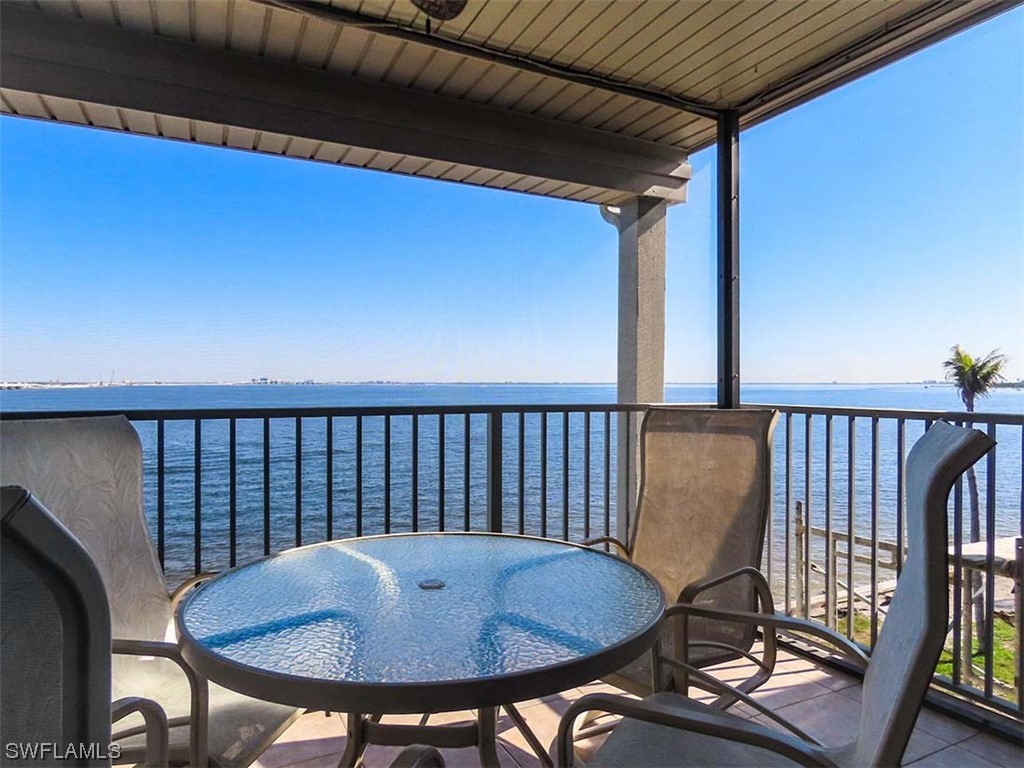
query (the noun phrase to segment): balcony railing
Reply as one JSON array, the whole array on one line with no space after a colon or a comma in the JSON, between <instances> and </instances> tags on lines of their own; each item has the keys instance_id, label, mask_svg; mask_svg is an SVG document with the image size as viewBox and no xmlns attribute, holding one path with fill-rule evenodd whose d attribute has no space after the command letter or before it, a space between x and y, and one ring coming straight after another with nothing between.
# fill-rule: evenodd
<instances>
[{"instance_id":1,"label":"balcony railing","mask_svg":"<svg viewBox=\"0 0 1024 768\"><path fill-rule=\"evenodd\" d=\"M616 533L619 514L617 441L634 442L644 404L583 405L431 406L126 411L143 440L146 510L169 583L179 582L194 571L223 569L286 548L336 538L408 531L476 530L516 532L574 540ZM1000 618L1002 605L1012 599L1012 580L999 577L994 567L995 541L1024 536L1024 415L785 406L774 406L784 414L775 432L772 506L763 565L779 603L790 613L821 621L870 647L885 620L886 604L905 557L905 459L910 447L935 419L974 424L995 439L998 447L977 465L978 527L972 537L970 496L961 480L950 499L951 631L935 683L981 711L1021 721L1024 708L1019 680L1024 678L1019 611L1012 627ZM981 571L968 571L960 554L974 538L986 542L988 558ZM5 419L46 418L107 413L7 412ZM980 637L972 615L972 573L982 608Z\"/></svg>"}]
</instances>

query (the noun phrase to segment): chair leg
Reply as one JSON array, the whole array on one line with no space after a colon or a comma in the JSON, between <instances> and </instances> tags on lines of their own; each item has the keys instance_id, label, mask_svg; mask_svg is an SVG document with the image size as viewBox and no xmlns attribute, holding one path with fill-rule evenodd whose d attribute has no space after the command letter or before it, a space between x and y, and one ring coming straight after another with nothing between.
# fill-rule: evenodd
<instances>
[{"instance_id":1,"label":"chair leg","mask_svg":"<svg viewBox=\"0 0 1024 768\"><path fill-rule=\"evenodd\" d=\"M542 764L547 768L553 768L553 763L547 751L514 705L510 704L505 704L504 708L513 722L536 754Z\"/></svg>"},{"instance_id":2,"label":"chair leg","mask_svg":"<svg viewBox=\"0 0 1024 768\"><path fill-rule=\"evenodd\" d=\"M206 768L210 765L208 737L209 697L208 682L196 674L196 681L192 688L190 736L190 750L192 757L192 765L198 768Z\"/></svg>"}]
</instances>

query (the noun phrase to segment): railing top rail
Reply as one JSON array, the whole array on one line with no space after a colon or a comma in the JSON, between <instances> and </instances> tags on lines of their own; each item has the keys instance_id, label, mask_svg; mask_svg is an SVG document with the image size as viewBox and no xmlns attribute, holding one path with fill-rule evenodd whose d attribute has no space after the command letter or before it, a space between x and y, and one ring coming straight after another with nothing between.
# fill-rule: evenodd
<instances>
[{"instance_id":1,"label":"railing top rail","mask_svg":"<svg viewBox=\"0 0 1024 768\"><path fill-rule=\"evenodd\" d=\"M856 407L844 407L809 405L788 405L743 403L742 408L775 408L785 413L833 416L873 417L891 419L928 420L942 420L952 422L970 422L978 424L1024 425L1024 414L1016 413L967 412L963 411L935 411Z\"/></svg>"},{"instance_id":2,"label":"railing top rail","mask_svg":"<svg viewBox=\"0 0 1024 768\"><path fill-rule=\"evenodd\" d=\"M637 412L661 404L633 403L567 403L563 404L511 404L356 406L279 407L267 408L242 407L193 409L120 409L53 411L0 411L0 420L47 419L123 415L132 421L215 420L235 419L403 416L471 415L537 413L580 413ZM918 420L941 420L982 424L1024 425L1024 414L951 411L935 411L805 405L761 404L744 403L742 408L774 408L784 413L829 416ZM669 404L678 407L700 408L715 407L711 404Z\"/></svg>"},{"instance_id":3,"label":"railing top rail","mask_svg":"<svg viewBox=\"0 0 1024 768\"><path fill-rule=\"evenodd\" d=\"M16 420L91 417L122 415L134 421L177 420L209 420L240 419L381 416L411 416L511 414L526 413L576 413L633 412L648 409L652 404L631 403L594 404L521 404L357 406L279 407L266 408L254 407L187 409L121 409L62 411L0 411L0 420ZM686 404L687 407L712 407L708 405Z\"/></svg>"}]
</instances>

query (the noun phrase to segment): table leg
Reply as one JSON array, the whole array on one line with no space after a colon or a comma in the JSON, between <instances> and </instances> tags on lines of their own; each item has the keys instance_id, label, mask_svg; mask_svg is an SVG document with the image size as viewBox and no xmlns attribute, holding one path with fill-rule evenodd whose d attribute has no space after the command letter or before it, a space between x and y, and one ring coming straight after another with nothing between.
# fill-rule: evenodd
<instances>
[{"instance_id":1,"label":"table leg","mask_svg":"<svg viewBox=\"0 0 1024 768\"><path fill-rule=\"evenodd\" d=\"M496 742L496 728L497 712L496 708L480 708L478 712L478 748L482 768L500 768Z\"/></svg>"},{"instance_id":2,"label":"table leg","mask_svg":"<svg viewBox=\"0 0 1024 768\"><path fill-rule=\"evenodd\" d=\"M346 729L347 735L345 750L339 764L339 768L355 768L361 757L366 745L364 734L364 716L360 713L346 713L347 723Z\"/></svg>"}]
</instances>

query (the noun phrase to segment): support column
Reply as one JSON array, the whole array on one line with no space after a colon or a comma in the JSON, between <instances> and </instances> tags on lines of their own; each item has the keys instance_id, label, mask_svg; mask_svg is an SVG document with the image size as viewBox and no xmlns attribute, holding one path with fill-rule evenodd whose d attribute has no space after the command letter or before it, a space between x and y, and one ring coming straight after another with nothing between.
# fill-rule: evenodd
<instances>
[{"instance_id":1,"label":"support column","mask_svg":"<svg viewBox=\"0 0 1024 768\"><path fill-rule=\"evenodd\" d=\"M718 175L717 194L718 285L718 349L717 404L719 408L735 408L740 406L739 310L739 113L731 110L720 113L718 119L717 146Z\"/></svg>"},{"instance_id":2,"label":"support column","mask_svg":"<svg viewBox=\"0 0 1024 768\"><path fill-rule=\"evenodd\" d=\"M664 400L666 229L665 221L666 203L659 199L641 197L632 200L616 209L602 207L602 217L617 228L619 237L618 350L617 400L621 403L658 403ZM617 519L616 536L623 541L628 541L630 523L634 519L639 481L639 416L620 414L618 418L617 463Z\"/></svg>"}]
</instances>

